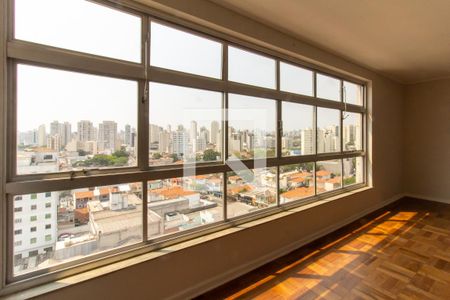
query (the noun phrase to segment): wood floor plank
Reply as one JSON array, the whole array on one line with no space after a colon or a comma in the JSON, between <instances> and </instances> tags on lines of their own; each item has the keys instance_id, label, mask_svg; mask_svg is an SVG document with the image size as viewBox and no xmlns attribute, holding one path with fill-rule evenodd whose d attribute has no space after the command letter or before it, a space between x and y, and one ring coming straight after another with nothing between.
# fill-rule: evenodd
<instances>
[{"instance_id":1,"label":"wood floor plank","mask_svg":"<svg viewBox=\"0 0 450 300\"><path fill-rule=\"evenodd\" d=\"M450 299L450 205L412 199L406 199L369 215L337 231L241 277L198 297L200 299L329 299L333 300L348 299Z\"/></svg>"}]
</instances>

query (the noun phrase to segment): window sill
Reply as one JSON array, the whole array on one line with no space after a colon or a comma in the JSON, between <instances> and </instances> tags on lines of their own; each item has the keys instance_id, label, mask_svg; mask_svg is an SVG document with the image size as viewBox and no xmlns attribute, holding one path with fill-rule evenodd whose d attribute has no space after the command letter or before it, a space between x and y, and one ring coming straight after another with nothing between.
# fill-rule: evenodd
<instances>
[{"instance_id":1,"label":"window sill","mask_svg":"<svg viewBox=\"0 0 450 300\"><path fill-rule=\"evenodd\" d=\"M86 271L34 287L16 292L21 282L13 283L7 286L2 290L1 294L6 294L2 299L26 299L39 296L60 289L86 281L142 263L158 258L165 255L179 251L213 240L263 224L286 217L287 216L314 208L324 204L344 198L352 195L370 190L373 187L367 186L343 192L323 199L297 206L287 207L279 207L280 211L275 213L242 223L238 226L231 227L188 240L143 254L129 258L90 270Z\"/></svg>"}]
</instances>

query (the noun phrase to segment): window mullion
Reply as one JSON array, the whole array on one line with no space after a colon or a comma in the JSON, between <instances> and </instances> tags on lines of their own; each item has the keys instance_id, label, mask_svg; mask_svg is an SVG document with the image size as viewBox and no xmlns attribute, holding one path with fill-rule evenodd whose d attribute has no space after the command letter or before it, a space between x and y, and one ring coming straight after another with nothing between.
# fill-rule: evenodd
<instances>
[{"instance_id":1,"label":"window mullion","mask_svg":"<svg viewBox=\"0 0 450 300\"><path fill-rule=\"evenodd\" d=\"M140 170L148 170L149 166L149 97L149 81L148 74L150 54L150 25L148 17L142 17L141 34L141 53L145 77L145 81L140 83L139 107L138 112L139 127L138 132L138 164ZM147 180L141 182L142 186L142 224L143 240L145 243L148 239L148 203Z\"/></svg>"},{"instance_id":2,"label":"window mullion","mask_svg":"<svg viewBox=\"0 0 450 300\"><path fill-rule=\"evenodd\" d=\"M226 88L223 94L222 113L222 120L221 124L222 128L222 144L223 162L226 163L228 159L228 123L228 92ZM223 42L222 47L222 79L225 83L225 87L227 87L228 77L228 44ZM223 220L226 221L227 219L227 172L223 172L223 182L222 186L223 190L222 192L223 202Z\"/></svg>"},{"instance_id":3,"label":"window mullion","mask_svg":"<svg viewBox=\"0 0 450 300\"><path fill-rule=\"evenodd\" d=\"M276 120L276 156L279 160L282 156L282 149L281 144L283 132L282 111L282 100L277 99ZM277 206L281 205L280 204L280 168L278 165L276 168L276 196ZM280 61L276 60L276 89L279 93L280 89Z\"/></svg>"},{"instance_id":4,"label":"window mullion","mask_svg":"<svg viewBox=\"0 0 450 300\"><path fill-rule=\"evenodd\" d=\"M142 18L141 33L141 51L143 59L142 65L144 70L145 77L144 80L139 82L139 91L138 114L138 165L140 170L148 170L149 152L148 154L149 136L149 84L148 71L150 55L150 37L149 22L148 18L144 17Z\"/></svg>"}]
</instances>

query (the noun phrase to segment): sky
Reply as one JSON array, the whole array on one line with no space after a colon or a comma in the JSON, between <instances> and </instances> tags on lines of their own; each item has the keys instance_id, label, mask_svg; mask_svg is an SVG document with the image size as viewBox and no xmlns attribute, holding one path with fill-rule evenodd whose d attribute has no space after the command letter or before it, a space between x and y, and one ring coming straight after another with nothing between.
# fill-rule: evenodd
<instances>
[{"instance_id":1,"label":"sky","mask_svg":"<svg viewBox=\"0 0 450 300\"><path fill-rule=\"evenodd\" d=\"M96 126L104 120L116 121L120 130L127 124L137 128L137 83L132 81L23 65L18 65L18 131L37 129L43 123L48 127L52 121L71 122L73 132L79 120L91 120ZM82 0L16 0L16 38L63 48L140 63L141 59L141 23L139 17ZM222 45L218 42L182 32L156 23L151 23L151 65L216 78L221 78ZM180 123L189 128L191 120L196 120L199 128L203 126L210 127L211 120L221 121L222 93L151 83L150 88L150 123L165 127L170 124L173 128ZM229 80L271 88L275 88L275 60L230 46L229 51ZM275 101L235 95L230 95L229 116L235 126L243 129L266 128L269 132L275 129ZM282 62L281 67L281 90L312 95L312 72ZM286 104L283 109L284 125L286 131L312 126L311 115L303 106ZM318 85L324 98L332 98L339 86L332 78L318 76ZM333 114L323 112L317 123L329 123L333 119ZM351 97L355 92L349 86L347 94Z\"/></svg>"}]
</instances>

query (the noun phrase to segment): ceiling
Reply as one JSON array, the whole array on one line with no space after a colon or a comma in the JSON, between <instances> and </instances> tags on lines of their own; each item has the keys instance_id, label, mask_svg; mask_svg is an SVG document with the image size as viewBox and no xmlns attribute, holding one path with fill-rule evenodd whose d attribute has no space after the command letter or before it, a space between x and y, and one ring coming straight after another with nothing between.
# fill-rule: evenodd
<instances>
[{"instance_id":1,"label":"ceiling","mask_svg":"<svg viewBox=\"0 0 450 300\"><path fill-rule=\"evenodd\" d=\"M402 83L414 83L442 78L450 77L450 0L210 0L216 3L248 17L261 22L308 43L375 71Z\"/></svg>"}]
</instances>

